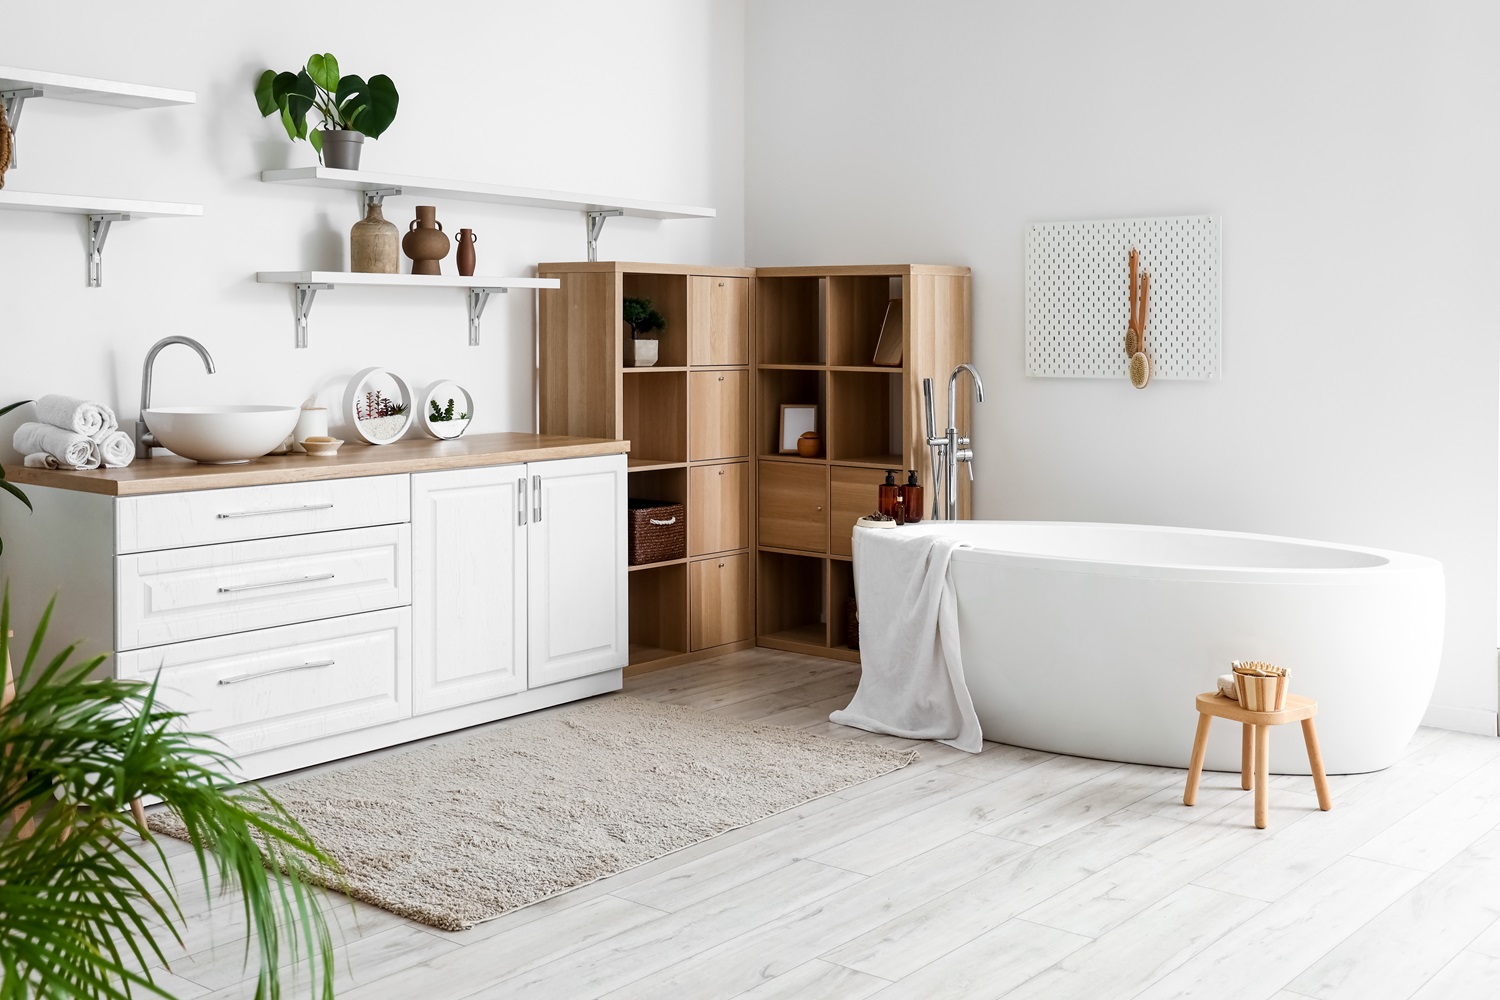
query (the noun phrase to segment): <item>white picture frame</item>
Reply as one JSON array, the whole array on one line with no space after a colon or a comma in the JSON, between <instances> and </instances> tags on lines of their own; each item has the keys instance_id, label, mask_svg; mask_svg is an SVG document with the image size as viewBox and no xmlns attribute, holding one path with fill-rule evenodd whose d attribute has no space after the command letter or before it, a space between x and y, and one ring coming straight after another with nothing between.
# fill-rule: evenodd
<instances>
[{"instance_id":1,"label":"white picture frame","mask_svg":"<svg viewBox=\"0 0 1500 1000\"><path fill-rule=\"evenodd\" d=\"M803 433L817 430L818 408L817 404L782 404L780 413L779 454L798 454L797 443Z\"/></svg>"}]
</instances>

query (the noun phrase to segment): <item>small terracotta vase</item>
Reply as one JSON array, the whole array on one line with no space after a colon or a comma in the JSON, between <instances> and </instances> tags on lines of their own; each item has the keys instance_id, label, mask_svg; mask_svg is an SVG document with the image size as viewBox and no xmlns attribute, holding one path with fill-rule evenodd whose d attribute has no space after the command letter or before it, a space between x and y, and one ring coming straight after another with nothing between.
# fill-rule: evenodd
<instances>
[{"instance_id":1,"label":"small terracotta vase","mask_svg":"<svg viewBox=\"0 0 1500 1000\"><path fill-rule=\"evenodd\" d=\"M818 457L821 453L822 447L821 435L816 431L808 431L799 436L797 443L797 452L799 456L810 458Z\"/></svg>"},{"instance_id":2,"label":"small terracotta vase","mask_svg":"<svg viewBox=\"0 0 1500 1000\"><path fill-rule=\"evenodd\" d=\"M448 255L451 245L449 237L443 232L441 223L435 218L436 206L416 206L416 216L402 242L402 249L413 262L411 274L428 275L439 275L441 271L438 262Z\"/></svg>"},{"instance_id":3,"label":"small terracotta vase","mask_svg":"<svg viewBox=\"0 0 1500 1000\"><path fill-rule=\"evenodd\" d=\"M399 272L400 246L399 231L395 225L384 219L382 209L379 205L370 204L367 208L367 216L352 227L350 236L351 270L357 273L375 273L394 274Z\"/></svg>"},{"instance_id":4,"label":"small terracotta vase","mask_svg":"<svg viewBox=\"0 0 1500 1000\"><path fill-rule=\"evenodd\" d=\"M467 228L460 228L457 240L457 247L456 258L459 276L473 276L475 272L476 262L475 246L477 239L472 230Z\"/></svg>"}]
</instances>

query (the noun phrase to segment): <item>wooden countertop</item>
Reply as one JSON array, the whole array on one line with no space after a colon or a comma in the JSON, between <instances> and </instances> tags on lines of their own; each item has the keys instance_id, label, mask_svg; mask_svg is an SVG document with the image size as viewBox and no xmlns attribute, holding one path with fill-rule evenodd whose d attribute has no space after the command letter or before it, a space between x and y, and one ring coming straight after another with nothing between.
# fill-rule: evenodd
<instances>
[{"instance_id":1,"label":"wooden countertop","mask_svg":"<svg viewBox=\"0 0 1500 1000\"><path fill-rule=\"evenodd\" d=\"M376 447L348 440L333 458L316 458L302 454L266 456L240 465L204 465L173 456L138 460L125 469L81 471L49 470L7 466L6 479L20 486L42 486L114 496L125 496L455 469L628 453L629 441L511 432L467 435L454 441L412 439Z\"/></svg>"}]
</instances>

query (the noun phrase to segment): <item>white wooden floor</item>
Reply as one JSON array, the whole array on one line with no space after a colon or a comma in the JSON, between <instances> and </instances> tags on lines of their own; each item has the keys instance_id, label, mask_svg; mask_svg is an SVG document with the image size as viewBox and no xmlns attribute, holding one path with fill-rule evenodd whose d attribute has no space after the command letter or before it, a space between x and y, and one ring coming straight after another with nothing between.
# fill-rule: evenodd
<instances>
[{"instance_id":1,"label":"white wooden floor","mask_svg":"<svg viewBox=\"0 0 1500 1000\"><path fill-rule=\"evenodd\" d=\"M340 996L355 1000L647 998L651 1000L902 998L1276 998L1453 1000L1500 997L1500 740L1422 729L1399 764L1380 774L1331 778L1335 809L1319 813L1308 777L1274 778L1270 830L1256 831L1237 774L1207 774L1197 808L1181 806L1183 771L1058 756L992 744L978 757L924 743L920 763L459 934L438 932L334 895L324 900L340 949ZM740 718L790 725L835 738L908 745L828 724L827 712L846 704L857 671L842 663L759 650L632 679L626 692ZM195 897L186 951L163 980L182 997L250 997L236 900ZM1192 741L1191 693L1184 696L1183 741Z\"/></svg>"}]
</instances>

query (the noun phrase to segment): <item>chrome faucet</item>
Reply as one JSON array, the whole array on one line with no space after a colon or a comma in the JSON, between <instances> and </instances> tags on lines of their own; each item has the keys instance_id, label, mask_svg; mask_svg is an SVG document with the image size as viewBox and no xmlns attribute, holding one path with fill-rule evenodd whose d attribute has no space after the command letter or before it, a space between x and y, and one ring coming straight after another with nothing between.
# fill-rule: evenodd
<instances>
[{"instance_id":1,"label":"chrome faucet","mask_svg":"<svg viewBox=\"0 0 1500 1000\"><path fill-rule=\"evenodd\" d=\"M983 379L971 364L959 364L950 375L948 390L947 430L939 436L936 429L932 379L923 379L928 444L933 450L933 502L932 519L958 520L958 463L968 463L970 479L972 483L974 454L970 437L960 435L956 427L956 383L961 372L967 371L972 379L976 403L984 401Z\"/></svg>"},{"instance_id":2,"label":"chrome faucet","mask_svg":"<svg viewBox=\"0 0 1500 1000\"><path fill-rule=\"evenodd\" d=\"M158 442L146 423L146 412L150 407L154 363L158 354L167 346L179 344L192 348L202 358L207 374L214 374L216 370L214 362L205 347L196 340L182 336L169 336L155 343L147 353L143 367L140 409L136 425L136 458L141 459L151 458L153 447L158 446Z\"/></svg>"}]
</instances>

